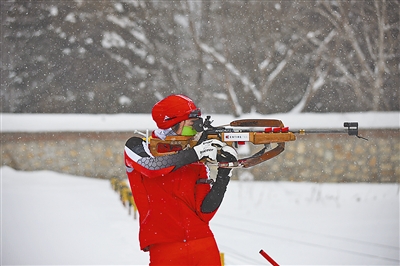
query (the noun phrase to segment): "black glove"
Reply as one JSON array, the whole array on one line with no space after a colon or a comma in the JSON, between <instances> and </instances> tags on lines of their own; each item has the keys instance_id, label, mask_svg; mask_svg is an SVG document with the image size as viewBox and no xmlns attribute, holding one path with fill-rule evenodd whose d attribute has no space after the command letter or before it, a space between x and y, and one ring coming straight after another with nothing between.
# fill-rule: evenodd
<instances>
[{"instance_id":1,"label":"black glove","mask_svg":"<svg viewBox=\"0 0 400 266\"><path fill-rule=\"evenodd\" d=\"M217 161L220 162L236 162L238 156L236 151L233 147L229 146L225 146L223 147L222 148L220 154L217 155ZM224 177L228 176L231 177L232 173L232 169L230 168L225 168L219 167L218 170L217 179L218 177L219 176Z\"/></svg>"},{"instance_id":2,"label":"black glove","mask_svg":"<svg viewBox=\"0 0 400 266\"><path fill-rule=\"evenodd\" d=\"M219 167L216 179L210 191L206 196L203 201L201 207L201 211L204 213L210 213L214 211L219 207L222 202L228 183L229 183L232 169L230 168L225 168ZM225 146L221 148L221 153L217 155L217 162L232 162L237 161L237 153L235 149L229 146Z\"/></svg>"}]
</instances>

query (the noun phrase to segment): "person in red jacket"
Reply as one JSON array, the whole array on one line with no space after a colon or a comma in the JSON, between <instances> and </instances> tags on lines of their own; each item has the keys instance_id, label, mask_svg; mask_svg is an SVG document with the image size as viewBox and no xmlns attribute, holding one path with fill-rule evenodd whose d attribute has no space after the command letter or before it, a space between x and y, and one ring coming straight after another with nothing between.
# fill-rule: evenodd
<instances>
[{"instance_id":1,"label":"person in red jacket","mask_svg":"<svg viewBox=\"0 0 400 266\"><path fill-rule=\"evenodd\" d=\"M211 179L208 167L199 160L206 158L219 161L237 161L237 154L235 149L216 139L205 141L193 147L182 150L174 154L154 157L151 153L144 139L137 137L133 137L127 140L124 153L126 170L134 199L138 210L140 227L139 234L140 248L144 251L149 251L150 259L150 265L221 265L219 250L208 222L213 218L223 199L231 174L232 169L219 167L215 181ZM159 128L152 133L152 137L163 139L170 135L180 135L193 136L196 132L192 126L194 121L200 118L201 113L192 100L184 95L170 95L154 105L151 115Z\"/></svg>"}]
</instances>

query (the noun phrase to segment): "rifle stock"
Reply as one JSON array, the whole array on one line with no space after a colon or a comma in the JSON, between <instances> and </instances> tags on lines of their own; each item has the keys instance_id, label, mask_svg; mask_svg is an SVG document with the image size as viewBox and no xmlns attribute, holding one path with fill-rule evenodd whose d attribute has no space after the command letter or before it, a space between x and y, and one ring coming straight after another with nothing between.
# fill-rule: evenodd
<instances>
[{"instance_id":1,"label":"rifle stock","mask_svg":"<svg viewBox=\"0 0 400 266\"><path fill-rule=\"evenodd\" d=\"M292 141L296 140L296 136L292 132L282 133L269 133L261 132L252 131L248 132L223 132L218 134L208 133L207 135L207 139L218 139L226 143L231 146L235 145L238 142L250 142L255 145L264 144L278 143ZM158 156L176 153L177 151L182 150L186 148L195 146L198 142L192 138L194 137L178 136L167 136L165 140L150 138L150 151L154 156Z\"/></svg>"}]
</instances>

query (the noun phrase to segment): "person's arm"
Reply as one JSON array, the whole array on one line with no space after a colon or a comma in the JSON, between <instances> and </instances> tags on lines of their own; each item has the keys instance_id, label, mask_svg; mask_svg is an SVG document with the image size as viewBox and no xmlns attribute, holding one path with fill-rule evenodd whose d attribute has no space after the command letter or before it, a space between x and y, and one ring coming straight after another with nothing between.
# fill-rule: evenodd
<instances>
[{"instance_id":1,"label":"person's arm","mask_svg":"<svg viewBox=\"0 0 400 266\"><path fill-rule=\"evenodd\" d=\"M212 186L211 190L206 196L203 201L201 205L201 212L206 213L211 213L218 209L221 204L225 194L232 172L232 168L218 168L216 180ZM236 150L229 146L224 146L221 151L221 154L217 156L218 162L230 162L237 161L237 155Z\"/></svg>"},{"instance_id":2,"label":"person's arm","mask_svg":"<svg viewBox=\"0 0 400 266\"><path fill-rule=\"evenodd\" d=\"M125 163L128 172L135 169L149 177L154 177L167 174L183 166L197 161L204 157L210 157L214 160L218 151L214 145L219 145L220 141L214 140L206 141L192 148L180 151L175 154L173 154L162 156L154 157L150 152L145 141L138 137L132 137L125 143Z\"/></svg>"}]
</instances>

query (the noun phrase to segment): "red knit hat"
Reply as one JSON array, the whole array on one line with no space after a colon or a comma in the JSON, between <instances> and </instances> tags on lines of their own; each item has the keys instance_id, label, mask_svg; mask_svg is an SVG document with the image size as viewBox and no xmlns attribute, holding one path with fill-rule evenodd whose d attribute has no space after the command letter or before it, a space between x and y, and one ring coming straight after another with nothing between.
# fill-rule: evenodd
<instances>
[{"instance_id":1,"label":"red knit hat","mask_svg":"<svg viewBox=\"0 0 400 266\"><path fill-rule=\"evenodd\" d=\"M157 125L161 129L167 129L182 121L192 118L201 117L201 111L196 106L192 100L186 96L182 95L171 95L161 100L155 104L152 110L152 116Z\"/></svg>"}]
</instances>

